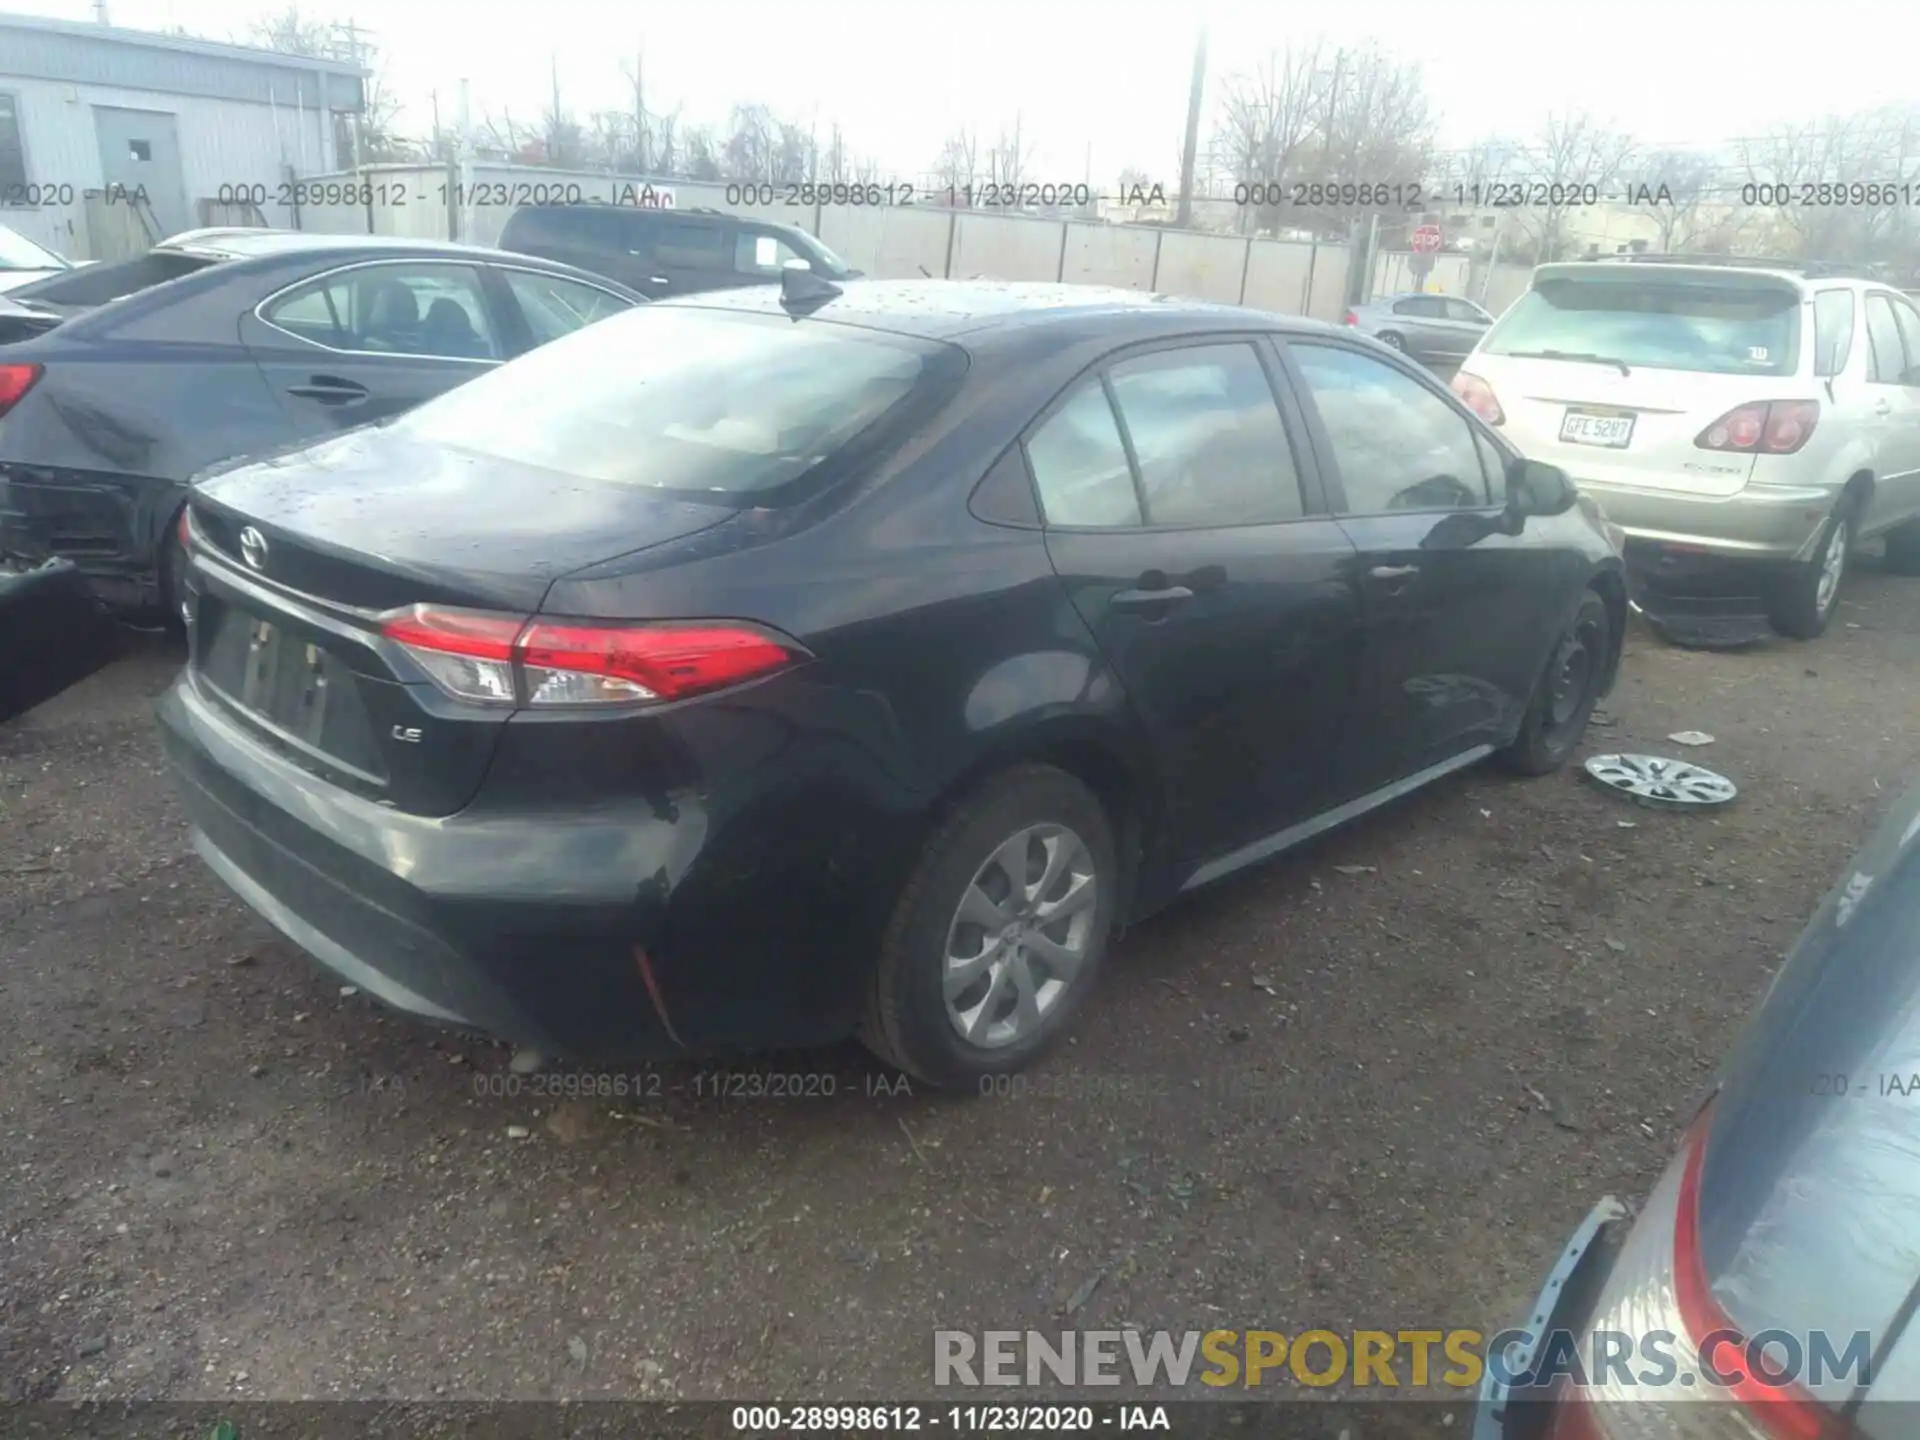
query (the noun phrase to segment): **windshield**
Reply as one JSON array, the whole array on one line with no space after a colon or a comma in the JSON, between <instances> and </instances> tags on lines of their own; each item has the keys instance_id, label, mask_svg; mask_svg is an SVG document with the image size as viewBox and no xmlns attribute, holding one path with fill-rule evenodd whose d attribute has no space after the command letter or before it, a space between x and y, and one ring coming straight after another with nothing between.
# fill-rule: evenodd
<instances>
[{"instance_id":1,"label":"windshield","mask_svg":"<svg viewBox=\"0 0 1920 1440\"><path fill-rule=\"evenodd\" d=\"M1637 276L1618 280L1545 280L1524 295L1490 332L1482 347L1484 353L1517 356L1552 351L1654 368L1775 376L1794 374L1798 362L1799 300L1789 291L1766 287L1744 287Z\"/></svg>"},{"instance_id":2,"label":"windshield","mask_svg":"<svg viewBox=\"0 0 1920 1440\"><path fill-rule=\"evenodd\" d=\"M5 225L0 225L0 271L39 270L65 270L69 268L68 262Z\"/></svg>"},{"instance_id":3,"label":"windshield","mask_svg":"<svg viewBox=\"0 0 1920 1440\"><path fill-rule=\"evenodd\" d=\"M583 477L699 495L761 495L793 482L836 454L900 404L945 357L960 355L950 347L815 322L687 308L646 307L596 323L423 405L395 424L397 434Z\"/></svg>"}]
</instances>

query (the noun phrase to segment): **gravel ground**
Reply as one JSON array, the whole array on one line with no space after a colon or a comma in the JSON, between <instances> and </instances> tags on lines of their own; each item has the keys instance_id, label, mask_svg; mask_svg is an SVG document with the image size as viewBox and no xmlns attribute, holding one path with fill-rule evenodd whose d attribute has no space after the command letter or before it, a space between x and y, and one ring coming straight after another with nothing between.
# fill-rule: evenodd
<instances>
[{"instance_id":1,"label":"gravel ground","mask_svg":"<svg viewBox=\"0 0 1920 1440\"><path fill-rule=\"evenodd\" d=\"M161 646L139 650L0 732L0 1398L876 1398L930 1395L934 1328L1496 1326L1516 1317L1569 1229L1600 1193L1644 1194L1720 1053L1829 880L1920 757L1920 627L1913 583L1862 572L1826 640L1725 655L1679 652L1637 633L1595 745L1693 754L1740 780L1744 797L1718 816L1638 810L1567 774L1524 782L1476 769L1194 900L1128 935L1074 1036L1019 1097L952 1099L913 1093L855 1049L756 1061L763 1074L806 1069L835 1093L794 1099L715 1098L703 1073L672 1068L632 1082L659 1093L626 1100L507 1095L507 1052L388 1014L324 976L223 891L194 857L160 764L148 711L179 660ZM1700 753L1664 741L1686 727L1719 737Z\"/></svg>"}]
</instances>

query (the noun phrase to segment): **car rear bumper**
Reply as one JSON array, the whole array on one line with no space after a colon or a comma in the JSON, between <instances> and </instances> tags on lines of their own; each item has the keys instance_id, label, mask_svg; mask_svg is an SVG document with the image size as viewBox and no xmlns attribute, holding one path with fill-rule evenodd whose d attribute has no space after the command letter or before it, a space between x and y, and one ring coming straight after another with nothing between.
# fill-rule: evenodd
<instances>
[{"instance_id":1,"label":"car rear bumper","mask_svg":"<svg viewBox=\"0 0 1920 1440\"><path fill-rule=\"evenodd\" d=\"M843 899L815 877L742 869L712 814L641 799L493 815L471 809L443 819L406 814L333 786L273 750L236 722L188 670L157 707L162 740L202 857L231 889L322 966L396 1008L439 1024L475 1030L572 1060L612 1062L818 1043L850 1034L873 951L862 952L843 904L838 948L827 956L801 905ZM751 830L768 832L766 817L748 817Z\"/></svg>"},{"instance_id":2,"label":"car rear bumper","mask_svg":"<svg viewBox=\"0 0 1920 1440\"><path fill-rule=\"evenodd\" d=\"M1727 497L1696 496L1591 479L1575 474L1577 486L1599 501L1610 519L1632 539L1664 545L1676 545L1727 558L1791 561L1809 558L1822 525L1832 511L1839 492L1829 488L1752 484Z\"/></svg>"},{"instance_id":3,"label":"car rear bumper","mask_svg":"<svg viewBox=\"0 0 1920 1440\"><path fill-rule=\"evenodd\" d=\"M1492 1349L1500 1334L1489 1341L1488 1362L1481 1386L1471 1440L1536 1440L1545 1433L1552 1402L1550 1396L1512 1385L1511 1379L1522 1376L1542 1353L1547 1336L1557 1331L1575 1332L1584 1323L1612 1264L1613 1250L1606 1242L1628 1218L1627 1208L1613 1196L1603 1197L1576 1228L1546 1277L1528 1313L1515 1330L1526 1336L1505 1347L1503 1362L1496 1364Z\"/></svg>"}]
</instances>

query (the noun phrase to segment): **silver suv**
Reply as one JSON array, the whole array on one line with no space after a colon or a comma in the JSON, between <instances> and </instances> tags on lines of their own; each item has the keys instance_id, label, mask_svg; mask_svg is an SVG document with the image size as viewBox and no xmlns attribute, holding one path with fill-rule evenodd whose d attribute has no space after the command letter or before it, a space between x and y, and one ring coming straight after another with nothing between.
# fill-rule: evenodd
<instances>
[{"instance_id":1,"label":"silver suv","mask_svg":"<svg viewBox=\"0 0 1920 1440\"><path fill-rule=\"evenodd\" d=\"M1746 564L1774 629L1808 639L1826 629L1854 543L1883 534L1893 569L1920 570L1920 311L1885 284L1788 262L1648 257L1541 265L1529 290L1482 339L1451 382L1457 394L1530 456L1564 468L1628 535L1630 565L1643 572L1673 558Z\"/></svg>"}]
</instances>

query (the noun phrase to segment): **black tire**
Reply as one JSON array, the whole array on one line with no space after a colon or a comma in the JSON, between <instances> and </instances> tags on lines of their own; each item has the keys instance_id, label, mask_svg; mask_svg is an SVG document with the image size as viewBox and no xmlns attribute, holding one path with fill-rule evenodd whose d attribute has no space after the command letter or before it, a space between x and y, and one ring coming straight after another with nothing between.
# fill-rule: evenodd
<instances>
[{"instance_id":1,"label":"black tire","mask_svg":"<svg viewBox=\"0 0 1920 1440\"><path fill-rule=\"evenodd\" d=\"M1404 339L1397 332L1385 331L1380 333L1377 337L1382 343L1397 351L1405 353L1406 348Z\"/></svg>"},{"instance_id":2,"label":"black tire","mask_svg":"<svg viewBox=\"0 0 1920 1440\"><path fill-rule=\"evenodd\" d=\"M1851 499L1843 498L1820 530L1811 560L1786 566L1767 590L1766 604L1769 621L1777 634L1807 641L1821 637L1835 613L1852 549L1857 506ZM1823 581L1837 542L1839 547L1837 576L1822 602Z\"/></svg>"},{"instance_id":3,"label":"black tire","mask_svg":"<svg viewBox=\"0 0 1920 1440\"><path fill-rule=\"evenodd\" d=\"M1533 776L1548 774L1564 765L1581 739L1598 698L1614 640L1612 615L1601 596L1590 590L1584 594L1573 619L1557 639L1539 678L1517 736L1498 756L1504 766L1517 773Z\"/></svg>"},{"instance_id":4,"label":"black tire","mask_svg":"<svg viewBox=\"0 0 1920 1440\"><path fill-rule=\"evenodd\" d=\"M1920 575L1920 520L1909 520L1889 531L1884 537L1885 565L1890 572L1902 575Z\"/></svg>"},{"instance_id":5,"label":"black tire","mask_svg":"<svg viewBox=\"0 0 1920 1440\"><path fill-rule=\"evenodd\" d=\"M999 773L968 795L931 834L888 923L858 1036L880 1059L937 1088L965 1089L1026 1067L1054 1042L1095 981L1112 927L1120 877L1112 826L1099 800L1077 779L1051 766L1025 765ZM959 936L961 902L1004 844L1036 824L1064 826L1084 843L1096 886L1080 962L1029 1032L995 1045L975 1044L950 1017L944 990L950 936Z\"/></svg>"}]
</instances>

